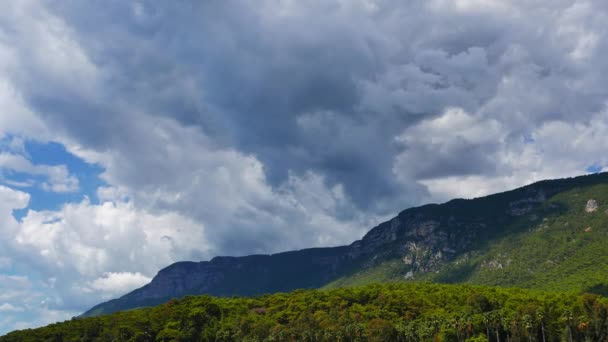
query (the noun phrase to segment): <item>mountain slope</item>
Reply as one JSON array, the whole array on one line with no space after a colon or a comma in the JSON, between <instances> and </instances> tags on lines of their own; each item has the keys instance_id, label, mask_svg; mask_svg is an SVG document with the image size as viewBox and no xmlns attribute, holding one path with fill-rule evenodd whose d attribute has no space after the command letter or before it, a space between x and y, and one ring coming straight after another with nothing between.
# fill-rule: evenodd
<instances>
[{"instance_id":1,"label":"mountain slope","mask_svg":"<svg viewBox=\"0 0 608 342\"><path fill-rule=\"evenodd\" d=\"M153 305L188 294L247 295L288 291L298 288L331 287L362 284L379 281L424 280L453 283L460 282L494 285L584 290L602 293L608 286L608 280L602 276L608 268L608 257L603 257L603 251L608 245L608 215L604 212L608 203L608 173L559 180L543 181L507 192L470 200L456 199L443 204L432 204L405 210L396 217L375 227L361 239L348 246L308 249L270 255L259 255L243 257L219 257L207 262L180 262L161 270L151 283L120 298L99 305L86 312L85 316L103 314L143 306Z\"/></svg>"}]
</instances>

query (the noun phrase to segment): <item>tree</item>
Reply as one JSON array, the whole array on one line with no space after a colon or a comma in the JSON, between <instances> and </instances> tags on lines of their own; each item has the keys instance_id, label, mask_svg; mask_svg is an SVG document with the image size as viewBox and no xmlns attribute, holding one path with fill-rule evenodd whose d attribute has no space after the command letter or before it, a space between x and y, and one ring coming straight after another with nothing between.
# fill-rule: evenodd
<instances>
[{"instance_id":1,"label":"tree","mask_svg":"<svg viewBox=\"0 0 608 342\"><path fill-rule=\"evenodd\" d=\"M573 330L572 332L573 326L572 328L573 322L573 318L572 313L570 310L566 309L567 310L564 310L563 316L562 316L565 322L566 322L568 335L569 339L570 342L573 342Z\"/></svg>"},{"instance_id":2,"label":"tree","mask_svg":"<svg viewBox=\"0 0 608 342\"><path fill-rule=\"evenodd\" d=\"M526 314L522 317L523 328L524 326L526 333L528 337L529 342L532 342L532 331L534 327L534 323L532 315Z\"/></svg>"},{"instance_id":3,"label":"tree","mask_svg":"<svg viewBox=\"0 0 608 342\"><path fill-rule=\"evenodd\" d=\"M541 306L537 308L536 313L536 318L537 320L540 324L541 328L542 338L543 342L546 342L546 335L545 326L544 322L546 313L545 312L545 308L542 306Z\"/></svg>"}]
</instances>

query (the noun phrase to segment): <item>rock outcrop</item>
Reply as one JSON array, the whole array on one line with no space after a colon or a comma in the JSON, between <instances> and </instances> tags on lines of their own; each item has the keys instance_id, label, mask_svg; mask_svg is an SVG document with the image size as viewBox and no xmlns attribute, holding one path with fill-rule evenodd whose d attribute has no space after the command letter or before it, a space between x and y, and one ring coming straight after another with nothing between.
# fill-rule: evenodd
<instances>
[{"instance_id":1,"label":"rock outcrop","mask_svg":"<svg viewBox=\"0 0 608 342\"><path fill-rule=\"evenodd\" d=\"M598 205L597 201L593 199L589 199L586 204L585 209L585 210L587 213L591 213L597 211L599 206Z\"/></svg>"}]
</instances>

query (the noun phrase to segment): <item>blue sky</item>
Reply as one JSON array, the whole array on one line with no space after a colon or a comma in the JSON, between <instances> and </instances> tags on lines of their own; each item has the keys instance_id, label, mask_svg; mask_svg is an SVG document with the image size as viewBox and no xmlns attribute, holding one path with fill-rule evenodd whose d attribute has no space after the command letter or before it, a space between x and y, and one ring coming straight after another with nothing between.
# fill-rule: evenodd
<instances>
[{"instance_id":1,"label":"blue sky","mask_svg":"<svg viewBox=\"0 0 608 342\"><path fill-rule=\"evenodd\" d=\"M6 5L0 15L0 333L42 325L76 316L95 304L121 295L148 282L159 269L180 260L205 260L217 255L240 255L351 243L373 226L407 207L459 197L474 197L518 187L538 180L606 171L608 138L607 32L608 8L604 1L432 0L416 1L378 0L244 1L240 0L164 2L144 1L62 2L18 0Z\"/></svg>"},{"instance_id":2,"label":"blue sky","mask_svg":"<svg viewBox=\"0 0 608 342\"><path fill-rule=\"evenodd\" d=\"M0 170L1 174L0 183L10 187L28 192L31 196L28 207L15 212L16 219L21 219L28 209L37 210L59 210L64 203L81 201L86 196L94 204L98 203L96 191L98 187L102 186L106 183L98 177L104 169L98 165L90 164L66 151L65 147L59 143L53 142L42 142L34 140L26 140L21 143L19 154L36 165L59 166L65 166L69 174L77 178L79 186L73 191L61 192L49 191L40 185L48 180L45 175L38 175L5 167ZM7 134L0 143L0 152L12 153L10 145L15 137Z\"/></svg>"}]
</instances>

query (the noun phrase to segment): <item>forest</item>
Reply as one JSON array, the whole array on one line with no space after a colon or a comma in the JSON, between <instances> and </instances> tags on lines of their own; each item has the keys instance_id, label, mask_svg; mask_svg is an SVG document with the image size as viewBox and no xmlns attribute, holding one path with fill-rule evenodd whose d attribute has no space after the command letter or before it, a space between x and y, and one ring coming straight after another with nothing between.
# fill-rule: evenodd
<instances>
[{"instance_id":1,"label":"forest","mask_svg":"<svg viewBox=\"0 0 608 342\"><path fill-rule=\"evenodd\" d=\"M35 341L452 341L456 342L471 341L511 342L522 341L607 341L608 300L598 295L465 285L448 285L425 283L389 283L327 290L304 290L253 297L236 297L186 296L155 307L130 310L98 317L78 318L36 329L16 331L0 338L0 342Z\"/></svg>"}]
</instances>

